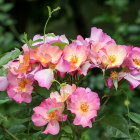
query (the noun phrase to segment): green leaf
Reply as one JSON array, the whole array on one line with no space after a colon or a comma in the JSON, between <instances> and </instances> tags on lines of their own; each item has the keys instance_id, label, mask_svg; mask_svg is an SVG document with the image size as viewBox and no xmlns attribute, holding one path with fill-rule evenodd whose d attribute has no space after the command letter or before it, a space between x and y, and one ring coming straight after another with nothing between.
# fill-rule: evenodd
<instances>
[{"instance_id":1,"label":"green leaf","mask_svg":"<svg viewBox=\"0 0 140 140\"><path fill-rule=\"evenodd\" d=\"M8 71L4 68L2 68L4 67L0 68L0 75L6 75Z\"/></svg>"},{"instance_id":2,"label":"green leaf","mask_svg":"<svg viewBox=\"0 0 140 140\"><path fill-rule=\"evenodd\" d=\"M67 133L72 134L72 130L70 126L66 125L66 126L60 128L63 130Z\"/></svg>"},{"instance_id":3,"label":"green leaf","mask_svg":"<svg viewBox=\"0 0 140 140\"><path fill-rule=\"evenodd\" d=\"M8 130L13 133L18 133L23 132L27 129L26 128L24 125L20 124L19 125L15 125L11 126Z\"/></svg>"},{"instance_id":4,"label":"green leaf","mask_svg":"<svg viewBox=\"0 0 140 140\"><path fill-rule=\"evenodd\" d=\"M6 98L3 100L0 99L0 104L3 104L12 100L8 98Z\"/></svg>"},{"instance_id":5,"label":"green leaf","mask_svg":"<svg viewBox=\"0 0 140 140\"><path fill-rule=\"evenodd\" d=\"M116 90L118 89L118 81L117 80L113 80L113 83Z\"/></svg>"},{"instance_id":6,"label":"green leaf","mask_svg":"<svg viewBox=\"0 0 140 140\"><path fill-rule=\"evenodd\" d=\"M61 9L62 8L58 6L57 8L53 9L52 13L57 11Z\"/></svg>"},{"instance_id":7,"label":"green leaf","mask_svg":"<svg viewBox=\"0 0 140 140\"><path fill-rule=\"evenodd\" d=\"M38 39L34 41L31 42L34 43L35 43L43 41L43 39Z\"/></svg>"},{"instance_id":8,"label":"green leaf","mask_svg":"<svg viewBox=\"0 0 140 140\"><path fill-rule=\"evenodd\" d=\"M9 121L7 119L7 117L3 116L0 112L0 120L4 120L5 122Z\"/></svg>"},{"instance_id":9,"label":"green leaf","mask_svg":"<svg viewBox=\"0 0 140 140\"><path fill-rule=\"evenodd\" d=\"M5 4L0 6L0 10L4 12L8 12L9 11L13 8L14 4L12 3L7 3Z\"/></svg>"},{"instance_id":10,"label":"green leaf","mask_svg":"<svg viewBox=\"0 0 140 140\"><path fill-rule=\"evenodd\" d=\"M134 126L130 126L130 131L131 139L139 140L140 136L140 129L138 127Z\"/></svg>"},{"instance_id":11,"label":"green leaf","mask_svg":"<svg viewBox=\"0 0 140 140\"><path fill-rule=\"evenodd\" d=\"M6 53L3 57L0 58L0 66L2 66L6 64L11 60L12 60L18 57L21 53L19 49L15 48L15 50L11 52Z\"/></svg>"},{"instance_id":12,"label":"green leaf","mask_svg":"<svg viewBox=\"0 0 140 140\"><path fill-rule=\"evenodd\" d=\"M25 41L29 48L30 47L31 49L31 45L32 41L31 38L28 42L28 38L27 33L24 33L24 37Z\"/></svg>"},{"instance_id":13,"label":"green leaf","mask_svg":"<svg viewBox=\"0 0 140 140\"><path fill-rule=\"evenodd\" d=\"M50 37L55 37L55 35L51 33L48 33L47 36Z\"/></svg>"},{"instance_id":14,"label":"green leaf","mask_svg":"<svg viewBox=\"0 0 140 140\"><path fill-rule=\"evenodd\" d=\"M131 112L129 112L128 115L129 118L135 122L135 123L140 124L140 114L135 113Z\"/></svg>"},{"instance_id":15,"label":"green leaf","mask_svg":"<svg viewBox=\"0 0 140 140\"><path fill-rule=\"evenodd\" d=\"M51 18L51 13L52 15L51 8L50 6L49 6L47 6L48 10L49 18Z\"/></svg>"},{"instance_id":16,"label":"green leaf","mask_svg":"<svg viewBox=\"0 0 140 140\"><path fill-rule=\"evenodd\" d=\"M69 45L67 43L63 42L57 42L50 44L53 46L58 46L62 51L66 45Z\"/></svg>"},{"instance_id":17,"label":"green leaf","mask_svg":"<svg viewBox=\"0 0 140 140\"><path fill-rule=\"evenodd\" d=\"M66 81L64 84L63 82L60 86L60 88L66 85Z\"/></svg>"},{"instance_id":18,"label":"green leaf","mask_svg":"<svg viewBox=\"0 0 140 140\"><path fill-rule=\"evenodd\" d=\"M61 109L63 107L54 107L56 108L52 108L47 111L47 113L53 112L54 111L58 109Z\"/></svg>"},{"instance_id":19,"label":"green leaf","mask_svg":"<svg viewBox=\"0 0 140 140\"><path fill-rule=\"evenodd\" d=\"M121 116L117 114L113 114L113 115L106 116L102 119L101 123L104 127L108 136L118 138L128 138L130 137L129 132L129 127L127 121Z\"/></svg>"},{"instance_id":20,"label":"green leaf","mask_svg":"<svg viewBox=\"0 0 140 140\"><path fill-rule=\"evenodd\" d=\"M18 48L14 48L16 49L11 53L11 58L14 59L18 57L21 53L21 52Z\"/></svg>"}]
</instances>

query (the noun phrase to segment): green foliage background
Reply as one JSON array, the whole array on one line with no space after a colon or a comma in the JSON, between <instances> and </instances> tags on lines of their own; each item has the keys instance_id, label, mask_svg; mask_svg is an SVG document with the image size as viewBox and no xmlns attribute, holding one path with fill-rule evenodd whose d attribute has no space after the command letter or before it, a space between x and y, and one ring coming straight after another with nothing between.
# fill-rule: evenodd
<instances>
[{"instance_id":1,"label":"green foliage background","mask_svg":"<svg viewBox=\"0 0 140 140\"><path fill-rule=\"evenodd\" d=\"M118 44L122 44L140 46L140 0L0 0L0 55L17 47L20 49L22 45L23 33L26 32L31 39L36 34L43 34L43 30L45 22L48 16L47 5L53 8L60 6L61 10L53 15L47 27L47 32L58 34L65 34L70 39L75 39L78 34L80 34L84 37L88 37L90 34L90 28L94 26L101 28L113 38ZM128 82L127 82L121 87L122 88L113 95L107 105L98 112L97 123L95 123L91 129L84 129L84 131L78 130L82 135L82 140L123 140L121 139L131 140L135 139L140 140L140 117L130 113L128 118L128 111L140 114L140 86L131 92ZM33 113L32 109L35 105L39 105L43 99L39 96L33 97L33 102L30 104L23 103L19 104L9 99L5 92L0 92L0 123L2 123L8 131L12 133L20 139L25 140L68 140L66 136L59 138L62 132L72 136L71 128L63 126L61 132L57 136L45 135L40 134L44 128L35 127L31 121L30 117ZM102 74L100 70L94 69L84 78L80 85L84 87L88 87L97 92L101 98L104 94L108 95L109 90L105 87ZM0 126L0 140L6 140L13 139L8 134L3 131ZM39 91L42 96L47 97L49 92L42 88L38 90L38 88L35 90ZM129 100L130 106L125 106ZM103 103L104 99L100 101Z\"/></svg>"}]
</instances>

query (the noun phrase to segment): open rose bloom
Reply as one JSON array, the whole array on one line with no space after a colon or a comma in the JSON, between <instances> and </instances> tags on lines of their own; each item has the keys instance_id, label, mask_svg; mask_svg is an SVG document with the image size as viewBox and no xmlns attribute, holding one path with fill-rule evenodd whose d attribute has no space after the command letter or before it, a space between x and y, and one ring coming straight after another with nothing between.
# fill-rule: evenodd
<instances>
[{"instance_id":1,"label":"open rose bloom","mask_svg":"<svg viewBox=\"0 0 140 140\"><path fill-rule=\"evenodd\" d=\"M102 69L108 88L115 89L119 89L119 84L128 81L130 85L130 89L132 90L140 85L140 48L138 47L129 46L117 44L110 36L103 32L103 30L93 27L91 30L91 34L89 38L84 38L79 34L76 39L70 42L68 40L65 35L55 35L54 33L46 34L45 36L37 35L34 36L32 41L28 42L22 46L23 53L20 53L19 56L12 60L2 66L6 72L3 74L0 73L0 91L7 91L7 96L18 103L26 102L24 103L31 103L35 96L40 96L41 102L39 106L34 105L32 117L32 120L35 126L41 127L45 126L45 130L43 130L42 134L50 134L54 135L58 134L61 129L62 123L64 126L69 124L76 125L80 125L84 128L89 126L91 128L98 115L98 110L100 110L100 101L98 93L92 91L88 88L79 87L79 84L83 85L81 81L83 77L87 75L90 70L95 68ZM48 90L48 94L43 96L39 93L43 90L36 92L35 88L38 88Z\"/></svg>"},{"instance_id":2,"label":"open rose bloom","mask_svg":"<svg viewBox=\"0 0 140 140\"><path fill-rule=\"evenodd\" d=\"M43 126L47 124L48 124L47 127L43 133L46 134L50 133L50 134L54 135L58 134L60 129L59 125L59 121L66 121L67 117L67 115L62 114L64 109L64 104L61 102L57 102L55 98L51 99L49 98L45 100L37 107L36 107L33 109L35 113L32 116L32 120L36 126ZM49 113L46 112L50 109L53 108L59 108Z\"/></svg>"},{"instance_id":3,"label":"open rose bloom","mask_svg":"<svg viewBox=\"0 0 140 140\"><path fill-rule=\"evenodd\" d=\"M85 127L87 126L91 128L92 126L92 121L97 115L97 110L99 110L100 106L100 100L97 93L93 92L90 89L78 88L77 89L71 96L71 101L70 105L69 110L76 115L76 116L73 123L76 125L83 125L81 126Z\"/></svg>"}]
</instances>

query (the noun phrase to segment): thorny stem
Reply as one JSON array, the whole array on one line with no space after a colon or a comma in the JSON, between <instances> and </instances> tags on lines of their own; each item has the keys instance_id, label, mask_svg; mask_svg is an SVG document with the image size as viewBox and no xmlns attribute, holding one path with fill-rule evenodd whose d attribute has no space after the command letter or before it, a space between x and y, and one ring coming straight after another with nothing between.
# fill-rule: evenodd
<instances>
[{"instance_id":1,"label":"thorny stem","mask_svg":"<svg viewBox=\"0 0 140 140\"><path fill-rule=\"evenodd\" d=\"M100 109L101 110L104 106L104 104L105 106L113 94L113 91L111 89L109 95L105 101L102 105Z\"/></svg>"},{"instance_id":2,"label":"thorny stem","mask_svg":"<svg viewBox=\"0 0 140 140\"><path fill-rule=\"evenodd\" d=\"M111 97L111 95L107 97L107 98L101 107L100 110L104 107L104 104L105 106Z\"/></svg>"},{"instance_id":3,"label":"thorny stem","mask_svg":"<svg viewBox=\"0 0 140 140\"><path fill-rule=\"evenodd\" d=\"M70 126L72 130L76 135L78 138L79 140L80 138L80 137L79 133L76 132L74 128L71 124L69 120L67 118L67 122L69 126Z\"/></svg>"},{"instance_id":4,"label":"thorny stem","mask_svg":"<svg viewBox=\"0 0 140 140\"><path fill-rule=\"evenodd\" d=\"M1 124L0 125L0 126L2 129L4 131L12 137L13 139L18 140L19 140L17 137L10 132Z\"/></svg>"},{"instance_id":5,"label":"thorny stem","mask_svg":"<svg viewBox=\"0 0 140 140\"><path fill-rule=\"evenodd\" d=\"M36 92L38 95L44 99L46 97L43 97L40 93Z\"/></svg>"}]
</instances>

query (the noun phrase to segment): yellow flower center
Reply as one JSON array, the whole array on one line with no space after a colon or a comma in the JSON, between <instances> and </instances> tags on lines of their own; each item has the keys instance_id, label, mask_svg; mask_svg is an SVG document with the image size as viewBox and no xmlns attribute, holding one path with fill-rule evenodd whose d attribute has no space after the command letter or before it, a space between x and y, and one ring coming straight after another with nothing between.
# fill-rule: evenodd
<instances>
[{"instance_id":1,"label":"yellow flower center","mask_svg":"<svg viewBox=\"0 0 140 140\"><path fill-rule=\"evenodd\" d=\"M72 56L71 59L71 63L72 61L75 65L78 61L78 57L76 56Z\"/></svg>"},{"instance_id":2,"label":"yellow flower center","mask_svg":"<svg viewBox=\"0 0 140 140\"><path fill-rule=\"evenodd\" d=\"M86 104L88 103L84 103L82 104L81 104L80 108L82 112L87 112L89 109L89 105Z\"/></svg>"},{"instance_id":3,"label":"yellow flower center","mask_svg":"<svg viewBox=\"0 0 140 140\"><path fill-rule=\"evenodd\" d=\"M140 59L133 59L134 64L135 64L139 66L140 66Z\"/></svg>"},{"instance_id":4,"label":"yellow flower center","mask_svg":"<svg viewBox=\"0 0 140 140\"><path fill-rule=\"evenodd\" d=\"M31 83L30 82L28 79L23 78L21 79L20 80L18 84L19 87L23 89L23 87L24 89L26 85Z\"/></svg>"},{"instance_id":5,"label":"yellow flower center","mask_svg":"<svg viewBox=\"0 0 140 140\"><path fill-rule=\"evenodd\" d=\"M54 119L56 115L56 112L52 112L48 113L49 120Z\"/></svg>"},{"instance_id":6,"label":"yellow flower center","mask_svg":"<svg viewBox=\"0 0 140 140\"><path fill-rule=\"evenodd\" d=\"M112 62L110 63L115 63L116 61L116 56L112 55L110 56L108 56L108 59Z\"/></svg>"},{"instance_id":7,"label":"yellow flower center","mask_svg":"<svg viewBox=\"0 0 140 140\"><path fill-rule=\"evenodd\" d=\"M111 71L110 77L112 78L110 79L117 80L118 78L118 73L115 71Z\"/></svg>"},{"instance_id":8,"label":"yellow flower center","mask_svg":"<svg viewBox=\"0 0 140 140\"><path fill-rule=\"evenodd\" d=\"M43 63L47 63L49 61L47 59L42 57L41 59L40 57L40 61Z\"/></svg>"}]
</instances>

